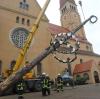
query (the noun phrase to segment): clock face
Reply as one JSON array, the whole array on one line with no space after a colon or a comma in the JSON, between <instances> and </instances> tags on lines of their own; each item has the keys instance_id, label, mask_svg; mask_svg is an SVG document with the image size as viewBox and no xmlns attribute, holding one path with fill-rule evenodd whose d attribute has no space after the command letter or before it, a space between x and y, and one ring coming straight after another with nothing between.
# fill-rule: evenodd
<instances>
[{"instance_id":1,"label":"clock face","mask_svg":"<svg viewBox=\"0 0 100 99\"><path fill-rule=\"evenodd\" d=\"M18 28L14 29L10 36L11 40L16 47L19 48L23 48L23 46L29 34L28 30L27 30L24 28Z\"/></svg>"}]
</instances>

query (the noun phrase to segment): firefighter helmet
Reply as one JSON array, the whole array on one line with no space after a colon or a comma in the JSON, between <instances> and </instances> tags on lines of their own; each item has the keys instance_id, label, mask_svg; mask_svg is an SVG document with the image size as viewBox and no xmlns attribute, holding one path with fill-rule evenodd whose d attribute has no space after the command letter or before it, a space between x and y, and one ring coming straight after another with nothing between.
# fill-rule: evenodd
<instances>
[{"instance_id":1,"label":"firefighter helmet","mask_svg":"<svg viewBox=\"0 0 100 99\"><path fill-rule=\"evenodd\" d=\"M45 71L44 73L43 71L42 75L46 75Z\"/></svg>"},{"instance_id":2,"label":"firefighter helmet","mask_svg":"<svg viewBox=\"0 0 100 99\"><path fill-rule=\"evenodd\" d=\"M59 76L61 76L60 72L58 75Z\"/></svg>"}]
</instances>

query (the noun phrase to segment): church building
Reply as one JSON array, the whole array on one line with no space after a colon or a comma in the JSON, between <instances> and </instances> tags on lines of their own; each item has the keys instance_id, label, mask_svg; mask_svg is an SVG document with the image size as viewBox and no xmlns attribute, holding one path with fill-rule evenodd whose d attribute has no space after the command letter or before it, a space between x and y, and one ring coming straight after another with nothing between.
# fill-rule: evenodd
<instances>
[{"instance_id":1,"label":"church building","mask_svg":"<svg viewBox=\"0 0 100 99\"><path fill-rule=\"evenodd\" d=\"M7 0L10 1L4 0L0 0L0 26L0 74L2 74L6 69L11 68L11 63L18 58L19 52L20 50L23 46L26 39L30 32L29 32L32 28L37 17L42 8L40 6L37 1L38 0ZM35 34L31 45L28 51L20 68L25 65L24 64L27 59L30 63L36 57L46 48L50 45L50 43L51 37L55 36L57 34L71 31L81 24L81 21L80 16L78 12L77 6L74 0L59 0L60 8L60 16L61 26L51 23L49 23L49 20L46 15L43 15L43 16L40 23L38 28ZM75 79L80 76L88 76L88 80L87 83L95 83L99 81L100 77L100 55L94 53L92 45L86 38L86 34L83 26L76 34L79 40L80 44L80 48L78 52L77 59L72 63L71 64L71 70L73 74L74 79ZM58 73L62 73L66 68L68 68L67 64L62 63L58 61L54 58L52 54L50 54L40 63L38 63L34 70L36 76L41 74L43 72L47 72L45 73L49 74L50 78L54 79L57 75ZM63 57L63 56L64 55L60 56Z\"/></svg>"}]
</instances>

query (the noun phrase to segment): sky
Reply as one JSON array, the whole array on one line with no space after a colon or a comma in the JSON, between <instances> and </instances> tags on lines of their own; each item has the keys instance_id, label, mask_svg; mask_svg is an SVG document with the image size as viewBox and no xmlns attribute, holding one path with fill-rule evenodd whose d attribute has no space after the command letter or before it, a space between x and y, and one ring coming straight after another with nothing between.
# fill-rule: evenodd
<instances>
[{"instance_id":1,"label":"sky","mask_svg":"<svg viewBox=\"0 0 100 99\"><path fill-rule=\"evenodd\" d=\"M82 6L85 18L85 19L89 18L92 14L93 15L97 16L98 20L95 24L92 24L88 22L85 26L85 33L87 38L90 43L92 43L94 52L100 54L100 35L99 37L100 33L99 35L100 27L100 19L99 21L100 17L100 10L99 12L100 8L100 0L81 0L82 2ZM60 25L60 17L59 4L59 0L51 0L45 13L50 21L50 23L51 23L55 24ZM78 2L79 2L79 0L75 0L78 10L79 13L81 17L82 23L84 20L84 19L81 8ZM43 7L44 4L46 0L37 0L41 7Z\"/></svg>"}]
</instances>

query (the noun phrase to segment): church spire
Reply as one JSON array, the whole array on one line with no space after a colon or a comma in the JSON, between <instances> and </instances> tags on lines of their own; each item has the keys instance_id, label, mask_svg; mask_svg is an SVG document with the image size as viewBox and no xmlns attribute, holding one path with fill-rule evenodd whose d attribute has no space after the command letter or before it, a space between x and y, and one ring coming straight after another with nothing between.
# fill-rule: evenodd
<instances>
[{"instance_id":1,"label":"church spire","mask_svg":"<svg viewBox=\"0 0 100 99\"><path fill-rule=\"evenodd\" d=\"M81 21L80 16L77 9L77 6L74 0L60 0L60 15L61 13L60 19L62 27L68 28L68 29L72 31L74 29L80 24L81 24ZM79 36L83 38L86 38L84 30L84 28L83 28L79 30L77 34Z\"/></svg>"},{"instance_id":2,"label":"church spire","mask_svg":"<svg viewBox=\"0 0 100 99\"><path fill-rule=\"evenodd\" d=\"M63 7L63 6L67 1L72 3L75 4L75 1L73 0L60 0L60 8Z\"/></svg>"}]
</instances>

